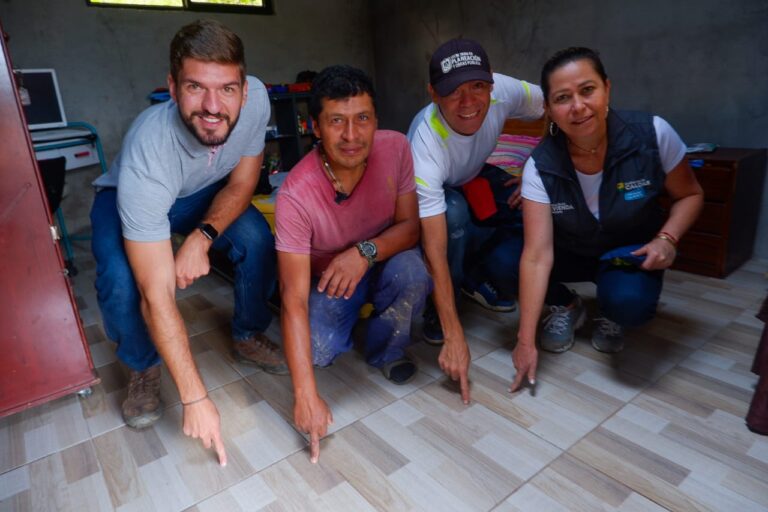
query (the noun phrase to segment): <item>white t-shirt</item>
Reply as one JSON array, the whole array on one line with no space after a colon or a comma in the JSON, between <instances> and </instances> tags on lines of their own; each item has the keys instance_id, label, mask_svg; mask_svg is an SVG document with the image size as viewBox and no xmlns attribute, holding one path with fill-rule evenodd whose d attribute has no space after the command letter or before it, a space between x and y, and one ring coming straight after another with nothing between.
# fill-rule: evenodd
<instances>
[{"instance_id":1,"label":"white t-shirt","mask_svg":"<svg viewBox=\"0 0 768 512\"><path fill-rule=\"evenodd\" d=\"M681 138L668 122L655 115L653 119L662 166L665 173L669 173L679 164L686 154L686 147ZM549 196L545 188L533 157L529 157L524 167L521 194L523 198L540 203L547 204L551 203ZM576 170L578 179L587 204L591 213L599 220L599 193L604 171L593 174L586 174Z\"/></svg>"},{"instance_id":2,"label":"white t-shirt","mask_svg":"<svg viewBox=\"0 0 768 512\"><path fill-rule=\"evenodd\" d=\"M479 172L494 149L507 118L539 119L543 113L543 98L541 90L538 86L500 74L493 73L494 83L488 113L480 129L475 134L468 136L453 131L445 120L436 104L432 103L420 111L415 117L409 129L407 136L411 144L421 219L446 212L444 186L459 186L473 179Z\"/></svg>"}]
</instances>

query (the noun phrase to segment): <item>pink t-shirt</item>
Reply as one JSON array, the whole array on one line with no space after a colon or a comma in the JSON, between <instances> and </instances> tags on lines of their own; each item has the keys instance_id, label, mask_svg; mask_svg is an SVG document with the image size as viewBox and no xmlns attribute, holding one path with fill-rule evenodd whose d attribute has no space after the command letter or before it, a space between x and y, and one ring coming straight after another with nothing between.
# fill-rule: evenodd
<instances>
[{"instance_id":1,"label":"pink t-shirt","mask_svg":"<svg viewBox=\"0 0 768 512\"><path fill-rule=\"evenodd\" d=\"M300 254L310 254L312 275L319 276L335 255L359 242L376 236L393 224L397 197L415 190L413 163L409 145L404 135L395 131L377 130L364 173L349 198L339 204L335 203L335 189L322 168L322 164L317 148L310 152L293 168L278 191L276 206L276 247L278 251Z\"/></svg>"}]
</instances>

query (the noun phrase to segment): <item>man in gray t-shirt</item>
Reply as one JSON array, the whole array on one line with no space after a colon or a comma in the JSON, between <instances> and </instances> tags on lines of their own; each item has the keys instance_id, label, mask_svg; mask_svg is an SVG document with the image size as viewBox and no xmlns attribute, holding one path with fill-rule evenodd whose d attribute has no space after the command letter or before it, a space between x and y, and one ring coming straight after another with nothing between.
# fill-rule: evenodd
<instances>
[{"instance_id":1,"label":"man in gray t-shirt","mask_svg":"<svg viewBox=\"0 0 768 512\"><path fill-rule=\"evenodd\" d=\"M272 373L287 374L287 366L279 349L263 333L272 319L266 303L275 286L274 239L264 218L250 203L261 170L265 132L271 109L265 86L254 77L246 77L242 44L239 37L218 22L202 20L183 27L171 42L171 71L167 80L173 101L148 108L134 121L109 172L95 181L97 192L91 214L93 229L92 247L97 263L96 288L106 334L118 344L116 356L132 370L128 394L121 411L128 426L141 429L154 423L162 413L159 392L161 358L165 362L179 390L183 409L184 432L215 448L222 466L227 460L221 439L219 413L210 399L194 363L184 322L175 302L175 287L184 288L209 272L208 249L223 250L235 268L233 335L233 356L237 361L254 364ZM174 256L170 238L173 232L187 236Z\"/></svg>"}]
</instances>

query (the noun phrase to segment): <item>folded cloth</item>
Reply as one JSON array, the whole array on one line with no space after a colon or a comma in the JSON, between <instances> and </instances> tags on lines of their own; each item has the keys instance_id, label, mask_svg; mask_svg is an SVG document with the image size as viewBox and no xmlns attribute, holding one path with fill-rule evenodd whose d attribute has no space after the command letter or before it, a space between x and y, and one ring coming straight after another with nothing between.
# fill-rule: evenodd
<instances>
[{"instance_id":1,"label":"folded cloth","mask_svg":"<svg viewBox=\"0 0 768 512\"><path fill-rule=\"evenodd\" d=\"M643 247L643 244L634 244L613 249L603 254L599 258L601 262L606 262L614 266L639 266L645 261L645 255L637 256L631 253Z\"/></svg>"}]
</instances>

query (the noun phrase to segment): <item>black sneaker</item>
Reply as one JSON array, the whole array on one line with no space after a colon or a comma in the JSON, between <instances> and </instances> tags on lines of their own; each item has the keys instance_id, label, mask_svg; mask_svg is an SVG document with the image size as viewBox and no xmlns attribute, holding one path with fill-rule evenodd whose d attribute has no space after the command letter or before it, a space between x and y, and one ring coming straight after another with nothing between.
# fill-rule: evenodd
<instances>
[{"instance_id":1,"label":"black sneaker","mask_svg":"<svg viewBox=\"0 0 768 512\"><path fill-rule=\"evenodd\" d=\"M398 385L404 385L413 379L417 372L417 364L407 357L402 358L386 364L381 368L382 374L391 382Z\"/></svg>"},{"instance_id":2,"label":"black sneaker","mask_svg":"<svg viewBox=\"0 0 768 512\"><path fill-rule=\"evenodd\" d=\"M433 305L430 303L425 311L423 318L422 334L425 342L434 346L441 346L444 342L444 337L438 315Z\"/></svg>"}]
</instances>

